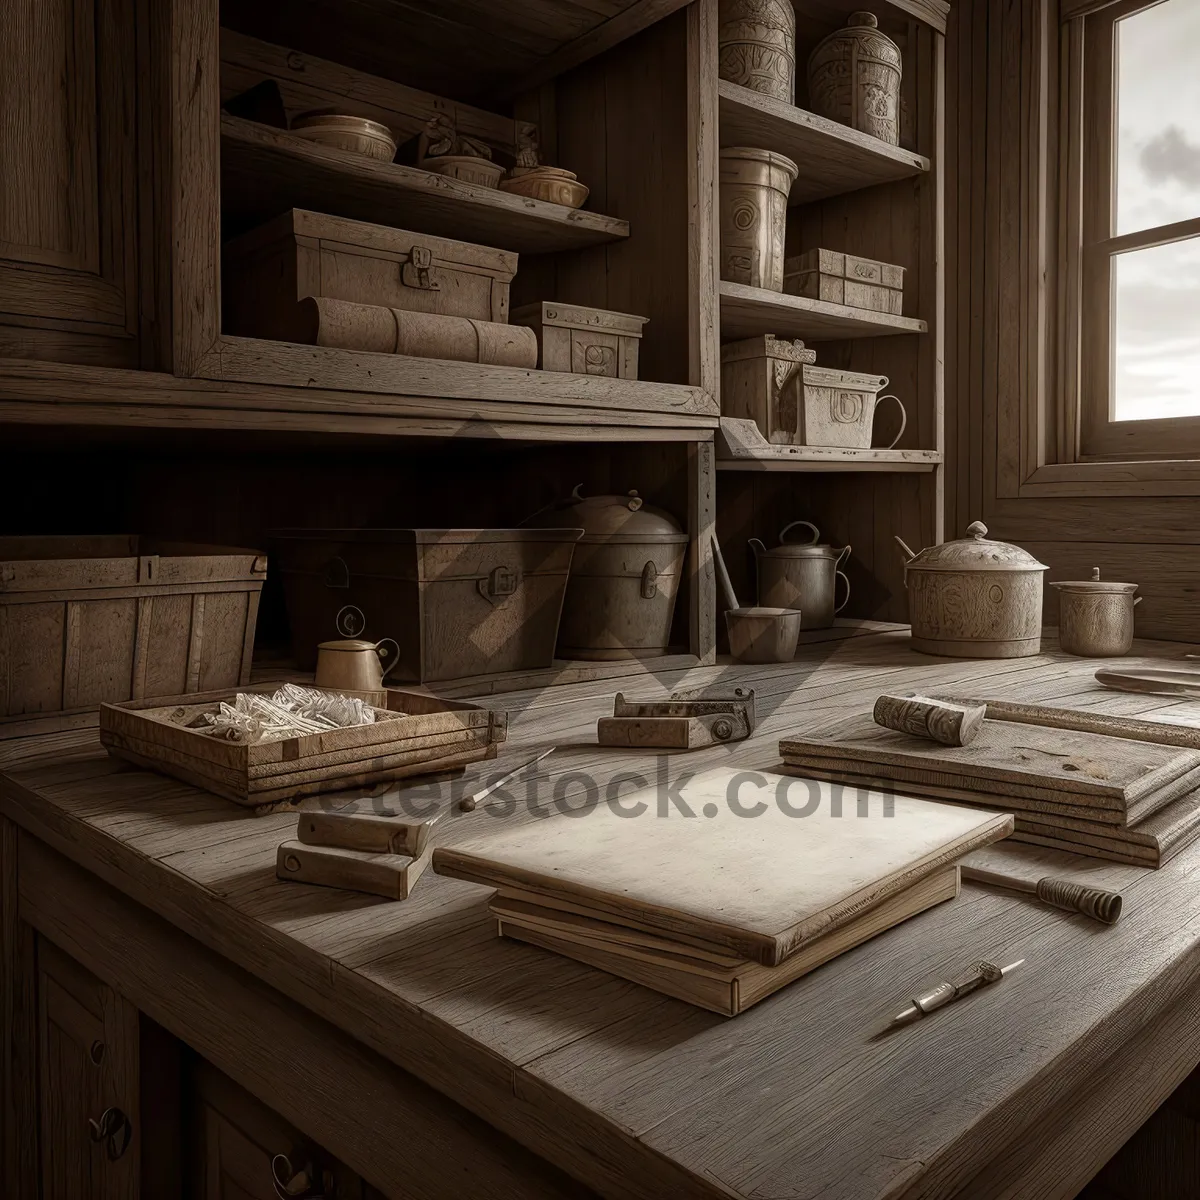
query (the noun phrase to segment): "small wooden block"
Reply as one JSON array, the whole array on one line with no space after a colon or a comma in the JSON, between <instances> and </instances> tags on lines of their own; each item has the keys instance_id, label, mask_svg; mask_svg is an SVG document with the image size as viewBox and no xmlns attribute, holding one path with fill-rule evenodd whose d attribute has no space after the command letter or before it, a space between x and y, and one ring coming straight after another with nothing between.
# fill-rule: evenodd
<instances>
[{"instance_id":1,"label":"small wooden block","mask_svg":"<svg viewBox=\"0 0 1200 1200\"><path fill-rule=\"evenodd\" d=\"M340 848L308 845L292 839L281 844L277 853L276 874L279 879L316 885L340 888L381 896L391 900L405 900L429 862L430 853L416 857L388 854L371 854Z\"/></svg>"},{"instance_id":2,"label":"small wooden block","mask_svg":"<svg viewBox=\"0 0 1200 1200\"><path fill-rule=\"evenodd\" d=\"M308 845L323 846L377 854L420 856L427 846L434 820L412 821L402 815L388 816L386 812L344 810L331 812L319 811L300 813L297 824L297 839Z\"/></svg>"}]
</instances>

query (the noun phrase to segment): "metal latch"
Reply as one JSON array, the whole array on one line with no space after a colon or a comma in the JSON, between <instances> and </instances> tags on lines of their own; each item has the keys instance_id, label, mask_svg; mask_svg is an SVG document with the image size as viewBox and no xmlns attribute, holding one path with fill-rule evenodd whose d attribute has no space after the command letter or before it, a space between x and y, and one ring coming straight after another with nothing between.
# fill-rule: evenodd
<instances>
[{"instance_id":1,"label":"metal latch","mask_svg":"<svg viewBox=\"0 0 1200 1200\"><path fill-rule=\"evenodd\" d=\"M410 261L402 265L401 277L403 285L419 289L432 291L441 290L441 283L432 277L432 251L427 247L415 245L411 248Z\"/></svg>"},{"instance_id":2,"label":"metal latch","mask_svg":"<svg viewBox=\"0 0 1200 1200\"><path fill-rule=\"evenodd\" d=\"M653 561L646 561L641 574L641 597L645 599L653 599L657 594L657 569Z\"/></svg>"},{"instance_id":3,"label":"metal latch","mask_svg":"<svg viewBox=\"0 0 1200 1200\"><path fill-rule=\"evenodd\" d=\"M483 598L494 603L496 599L513 595L517 590L520 580L519 573L506 566L496 566L486 578L482 578L477 582L478 591Z\"/></svg>"}]
</instances>

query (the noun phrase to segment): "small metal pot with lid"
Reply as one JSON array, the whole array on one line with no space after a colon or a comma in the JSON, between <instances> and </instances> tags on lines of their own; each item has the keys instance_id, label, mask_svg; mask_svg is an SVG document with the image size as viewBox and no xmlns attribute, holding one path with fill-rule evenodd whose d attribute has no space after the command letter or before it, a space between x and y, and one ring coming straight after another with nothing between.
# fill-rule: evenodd
<instances>
[{"instance_id":1,"label":"small metal pot with lid","mask_svg":"<svg viewBox=\"0 0 1200 1200\"><path fill-rule=\"evenodd\" d=\"M819 542L820 530L809 521L799 520L788 524L779 534L779 546L770 550L757 538L750 539L749 544L755 555L758 580L758 601L760 605L788 609L798 609L801 613L800 629L830 628L836 614L848 603L850 592L849 578L840 569L852 551L849 545L839 549ZM788 534L801 525L811 531L811 540L804 542L788 542ZM845 592L841 604L835 603L838 579L844 584Z\"/></svg>"},{"instance_id":2,"label":"small metal pot with lid","mask_svg":"<svg viewBox=\"0 0 1200 1200\"><path fill-rule=\"evenodd\" d=\"M536 517L538 525L582 527L585 533L576 545L559 627L558 656L565 659L612 660L660 656L667 651L688 536L668 512L648 505L636 493L582 497L578 486L570 498Z\"/></svg>"},{"instance_id":3,"label":"small metal pot with lid","mask_svg":"<svg viewBox=\"0 0 1200 1200\"><path fill-rule=\"evenodd\" d=\"M1050 586L1059 591L1059 641L1061 649L1070 654L1087 657L1112 657L1126 655L1131 647L1134 634L1134 608L1142 599L1134 595L1139 585L1135 583L1101 581L1099 568L1093 568L1091 580L1051 582Z\"/></svg>"},{"instance_id":4,"label":"small metal pot with lid","mask_svg":"<svg viewBox=\"0 0 1200 1200\"><path fill-rule=\"evenodd\" d=\"M930 547L915 555L899 536L896 540L904 554L913 648L925 653L955 657L1008 658L1039 654L1042 616L1043 574L1048 568L1023 549L1009 543L988 539L986 525L975 521L966 529L970 537Z\"/></svg>"}]
</instances>

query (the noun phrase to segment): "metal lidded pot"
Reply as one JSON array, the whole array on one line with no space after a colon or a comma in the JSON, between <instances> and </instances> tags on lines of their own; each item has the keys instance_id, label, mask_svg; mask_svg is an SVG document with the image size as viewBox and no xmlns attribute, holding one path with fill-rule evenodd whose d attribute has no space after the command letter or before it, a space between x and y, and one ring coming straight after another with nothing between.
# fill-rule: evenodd
<instances>
[{"instance_id":1,"label":"metal lidded pot","mask_svg":"<svg viewBox=\"0 0 1200 1200\"><path fill-rule=\"evenodd\" d=\"M581 496L578 486L570 498L536 516L538 525L582 527L585 533L576 545L559 627L558 654L561 658L603 661L661 656L667 651L689 536L668 512L645 504L635 490L625 495Z\"/></svg>"},{"instance_id":2,"label":"metal lidded pot","mask_svg":"<svg viewBox=\"0 0 1200 1200\"><path fill-rule=\"evenodd\" d=\"M788 524L779 534L779 546L769 550L758 538L751 538L748 543L756 556L759 605L789 609L800 609L801 615L800 629L829 628L836 614L848 603L850 592L849 578L840 569L852 551L849 545L839 549L820 542L820 530L811 522L800 520ZM788 542L788 534L800 525L812 531L812 538L805 543ZM836 603L837 584L840 579L846 588L841 603Z\"/></svg>"},{"instance_id":3,"label":"metal lidded pot","mask_svg":"<svg viewBox=\"0 0 1200 1200\"><path fill-rule=\"evenodd\" d=\"M1059 640L1061 650L1071 654L1086 657L1113 657L1128 654L1134 635L1134 608L1142 599L1135 596L1139 584L1100 580L1100 568L1093 568L1091 580L1051 582L1050 586L1059 592Z\"/></svg>"},{"instance_id":4,"label":"metal lidded pot","mask_svg":"<svg viewBox=\"0 0 1200 1200\"><path fill-rule=\"evenodd\" d=\"M975 521L966 529L969 537L932 546L914 554L899 536L895 538L905 555L905 580L908 596L913 648L924 653L954 657L1007 658L1035 655L1040 651L1044 573L1048 568L1019 546L987 538L987 526Z\"/></svg>"}]
</instances>

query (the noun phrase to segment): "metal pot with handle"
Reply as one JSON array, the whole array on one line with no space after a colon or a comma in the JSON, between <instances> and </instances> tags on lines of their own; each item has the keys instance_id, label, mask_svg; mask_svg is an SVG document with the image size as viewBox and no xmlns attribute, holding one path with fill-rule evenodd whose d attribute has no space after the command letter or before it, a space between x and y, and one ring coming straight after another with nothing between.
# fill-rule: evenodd
<instances>
[{"instance_id":1,"label":"metal pot with handle","mask_svg":"<svg viewBox=\"0 0 1200 1200\"><path fill-rule=\"evenodd\" d=\"M819 542L820 530L810 522L799 520L788 524L779 534L779 546L769 550L757 537L750 539L749 544L755 555L758 580L758 601L761 606L801 610L801 629L827 628L832 625L836 614L847 605L850 594L850 581L841 568L850 555L851 547L847 545L839 549ZM801 525L811 531L812 539L802 542L788 542L788 534ZM838 580L843 583L845 590L840 605L836 598Z\"/></svg>"}]
</instances>

